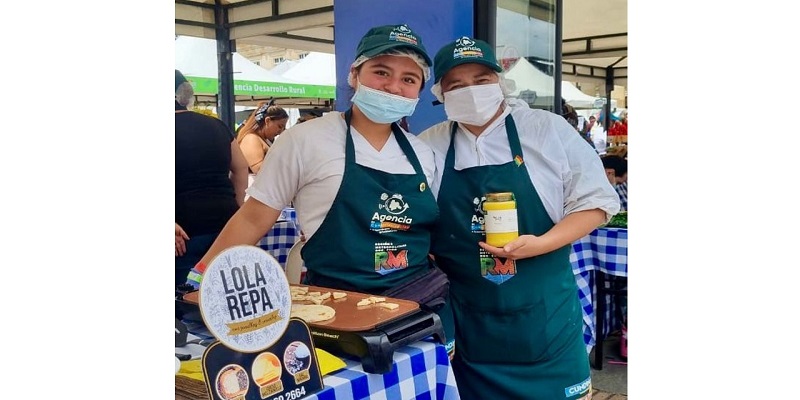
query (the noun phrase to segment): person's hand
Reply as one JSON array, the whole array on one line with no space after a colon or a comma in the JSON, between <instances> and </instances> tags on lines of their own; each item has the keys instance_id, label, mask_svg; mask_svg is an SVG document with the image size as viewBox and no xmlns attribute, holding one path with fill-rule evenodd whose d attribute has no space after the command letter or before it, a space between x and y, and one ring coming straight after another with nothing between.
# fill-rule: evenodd
<instances>
[{"instance_id":1,"label":"person's hand","mask_svg":"<svg viewBox=\"0 0 800 400\"><path fill-rule=\"evenodd\" d=\"M545 252L541 244L541 238L534 235L522 235L502 247L495 247L487 244L483 241L479 242L479 246L488 252L497 257L515 260L537 256Z\"/></svg>"},{"instance_id":2,"label":"person's hand","mask_svg":"<svg viewBox=\"0 0 800 400\"><path fill-rule=\"evenodd\" d=\"M183 256L186 252L186 240L189 240L189 237L183 229L179 224L175 223L175 256Z\"/></svg>"}]
</instances>

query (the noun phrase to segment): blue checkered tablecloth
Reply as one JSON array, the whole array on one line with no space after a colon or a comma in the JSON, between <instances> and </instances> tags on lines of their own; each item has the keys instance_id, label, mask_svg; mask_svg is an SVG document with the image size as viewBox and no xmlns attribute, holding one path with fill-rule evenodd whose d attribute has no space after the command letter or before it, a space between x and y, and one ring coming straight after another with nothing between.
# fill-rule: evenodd
<instances>
[{"instance_id":1,"label":"blue checkered tablecloth","mask_svg":"<svg viewBox=\"0 0 800 400\"><path fill-rule=\"evenodd\" d=\"M371 374L364 371L359 359L342 358L346 365L343 369L323 377L324 389L303 399L332 400L356 400L360 399L383 400L407 399L448 400L460 398L451 366L444 346L429 338L405 346L394 351L392 371L385 374ZM201 323L193 323L184 320L189 328L189 332L201 338L213 338Z\"/></svg>"},{"instance_id":2,"label":"blue checkered tablecloth","mask_svg":"<svg viewBox=\"0 0 800 400\"><path fill-rule=\"evenodd\" d=\"M606 274L623 277L627 277L627 248L628 230L623 228L598 228L588 235L573 243L570 259L578 288L580 302L583 309L583 318L584 324L583 333L588 353L593 348L596 342L596 333L594 309L593 305L596 301L594 271L600 270ZM616 321L613 305L609 295L606 299L607 308L603 332L606 334L620 325L621 321Z\"/></svg>"},{"instance_id":3,"label":"blue checkered tablecloth","mask_svg":"<svg viewBox=\"0 0 800 400\"><path fill-rule=\"evenodd\" d=\"M287 260L289 251L291 248L300 237L300 228L297 220L295 208L286 208L282 210L281 215L268 233L259 241L257 245L275 257L284 268Z\"/></svg>"},{"instance_id":4,"label":"blue checkered tablecloth","mask_svg":"<svg viewBox=\"0 0 800 400\"><path fill-rule=\"evenodd\" d=\"M393 370L385 374L375 374L365 373L359 360L344 359L346 368L323 377L324 389L304 399L321 400L353 400L364 399L377 400L414 399L447 400L460 398L448 357L444 346L426 339L395 350L393 358Z\"/></svg>"}]
</instances>

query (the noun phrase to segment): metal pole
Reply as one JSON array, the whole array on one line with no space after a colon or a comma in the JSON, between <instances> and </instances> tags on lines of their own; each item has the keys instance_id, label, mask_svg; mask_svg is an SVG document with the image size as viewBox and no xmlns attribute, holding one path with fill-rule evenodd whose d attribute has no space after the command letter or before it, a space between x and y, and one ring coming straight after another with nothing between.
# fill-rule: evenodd
<instances>
[{"instance_id":1,"label":"metal pole","mask_svg":"<svg viewBox=\"0 0 800 400\"><path fill-rule=\"evenodd\" d=\"M475 0L473 5L474 7L473 21L474 33L474 37L477 39L483 40L490 44L493 48L496 48L496 22L497 0Z\"/></svg>"},{"instance_id":2,"label":"metal pole","mask_svg":"<svg viewBox=\"0 0 800 400\"><path fill-rule=\"evenodd\" d=\"M235 104L233 80L232 54L235 49L230 38L230 33L227 27L227 10L220 0L215 0L215 17L218 64L218 113L219 117L229 128L233 130L235 125Z\"/></svg>"},{"instance_id":3,"label":"metal pole","mask_svg":"<svg viewBox=\"0 0 800 400\"><path fill-rule=\"evenodd\" d=\"M554 101L553 108L555 113L560 115L564 112L561 108L561 92L562 70L562 35L563 25L563 0L556 0L555 25L555 42L553 79L555 87L554 88Z\"/></svg>"},{"instance_id":4,"label":"metal pole","mask_svg":"<svg viewBox=\"0 0 800 400\"><path fill-rule=\"evenodd\" d=\"M613 67L610 66L606 68L606 86L605 84L606 92L605 119L604 129L607 133L611 124L611 93L614 88L614 72ZM606 138L607 146L608 144L608 135Z\"/></svg>"}]
</instances>

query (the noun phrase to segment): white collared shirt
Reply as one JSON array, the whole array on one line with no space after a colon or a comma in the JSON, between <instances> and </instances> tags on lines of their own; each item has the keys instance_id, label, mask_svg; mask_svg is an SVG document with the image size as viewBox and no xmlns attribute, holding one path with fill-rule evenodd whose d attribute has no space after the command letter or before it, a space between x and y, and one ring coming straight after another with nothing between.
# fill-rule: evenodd
<instances>
[{"instance_id":1,"label":"white collared shirt","mask_svg":"<svg viewBox=\"0 0 800 400\"><path fill-rule=\"evenodd\" d=\"M511 149L506 135L505 118L511 112L517 129L521 145L524 164L542 202L553 222L557 223L570 213L599 208L606 212L606 222L619 211L620 201L615 189L609 184L599 156L568 122L561 117L548 111L516 106L506 106L504 112L477 137L459 124L455 139L455 170L479 166L504 164L512 160ZM438 196L446 156L450 142L450 121L444 121L422 132L419 137L432 148L435 156L436 173L431 185L434 195Z\"/></svg>"}]
</instances>

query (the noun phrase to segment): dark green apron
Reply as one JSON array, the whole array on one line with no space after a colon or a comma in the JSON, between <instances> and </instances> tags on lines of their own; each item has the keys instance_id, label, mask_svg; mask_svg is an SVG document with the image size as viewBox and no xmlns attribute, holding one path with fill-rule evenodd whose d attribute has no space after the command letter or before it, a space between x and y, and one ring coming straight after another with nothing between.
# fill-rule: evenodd
<instances>
[{"instance_id":1,"label":"dark green apron","mask_svg":"<svg viewBox=\"0 0 800 400\"><path fill-rule=\"evenodd\" d=\"M410 143L396 124L392 124L392 131L399 145L414 168L416 174L393 174L358 165L355 159L355 149L350 128L351 111L345 112L346 132L345 167L341 185L332 205L320 227L304 246L301 252L307 271L305 283L320 286L377 294L394 287L412 277L428 272L431 232L438 217L437 205L419 161Z\"/></svg>"},{"instance_id":2,"label":"dark green apron","mask_svg":"<svg viewBox=\"0 0 800 400\"><path fill-rule=\"evenodd\" d=\"M520 234L542 235L554 226L533 186L524 162L515 124L510 114L505 120L507 136L511 147L510 162L500 165L478 166L458 171L454 170L456 124L453 125L438 198L442 221L434 235L432 251L439 265L447 274L451 282L449 304L454 320L445 321L447 335L455 334L455 352L453 368L461 396L468 399L578 399L591 391L588 357L582 337L582 316L576 284L569 261L570 245L547 254L514 262L496 258L478 246L478 241L485 240L482 206L487 192L513 192L516 198Z\"/></svg>"}]
</instances>

